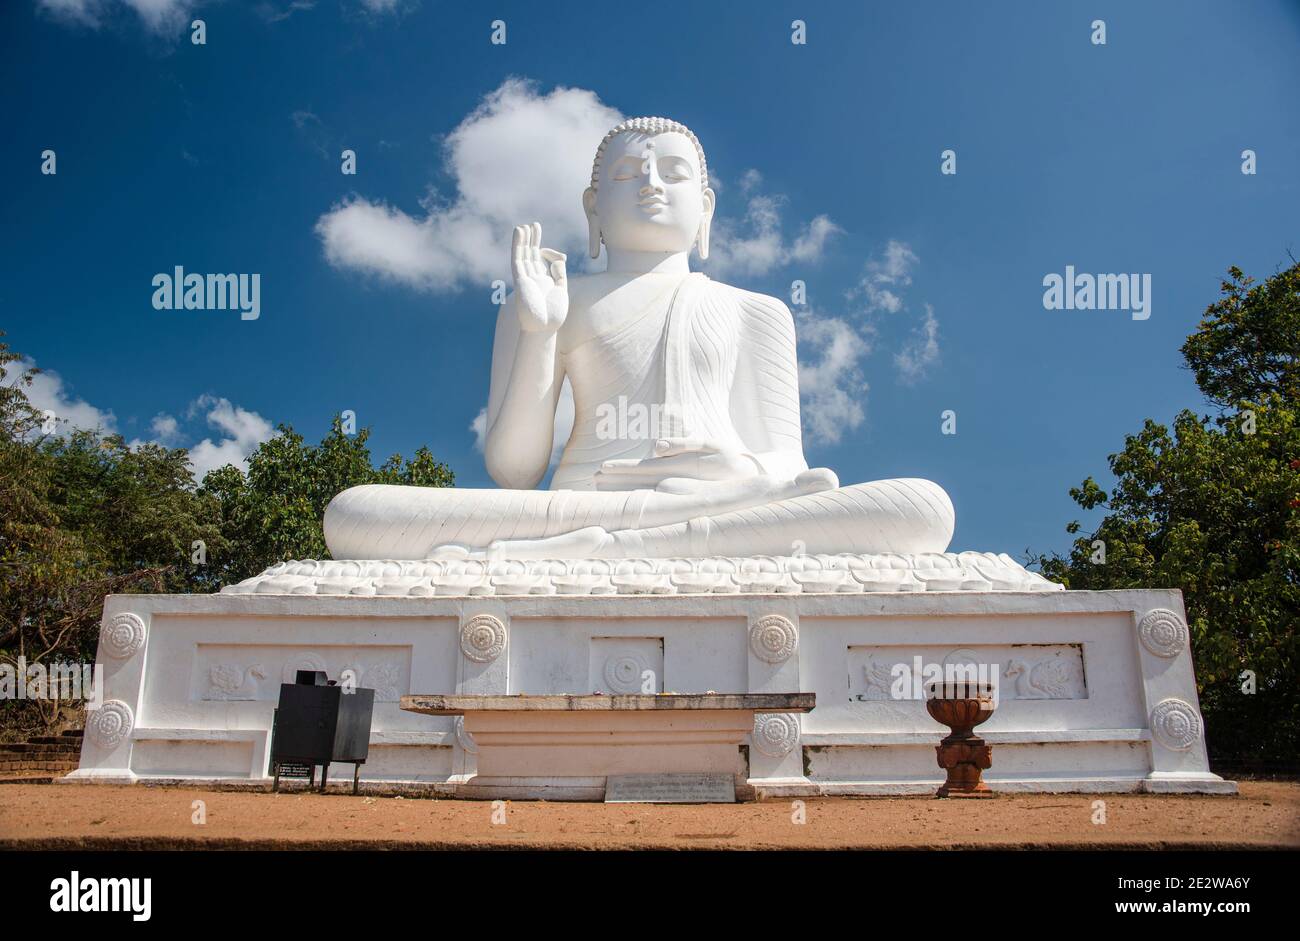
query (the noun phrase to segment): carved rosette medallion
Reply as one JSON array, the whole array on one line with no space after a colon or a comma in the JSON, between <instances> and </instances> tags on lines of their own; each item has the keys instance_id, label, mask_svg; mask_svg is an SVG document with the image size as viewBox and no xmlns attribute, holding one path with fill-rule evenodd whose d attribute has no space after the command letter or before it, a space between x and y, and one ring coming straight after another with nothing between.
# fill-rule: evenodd
<instances>
[{"instance_id":1,"label":"carved rosette medallion","mask_svg":"<svg viewBox=\"0 0 1300 941\"><path fill-rule=\"evenodd\" d=\"M89 713L85 733L96 745L108 749L114 748L130 736L134 725L134 715L128 704L120 700L111 700L104 703L100 708Z\"/></svg>"},{"instance_id":2,"label":"carved rosette medallion","mask_svg":"<svg viewBox=\"0 0 1300 941\"><path fill-rule=\"evenodd\" d=\"M1154 655L1164 658L1172 658L1178 655L1187 647L1189 640L1189 633L1187 625L1177 613L1168 609L1158 608L1150 611L1142 617L1138 625L1138 635L1142 646Z\"/></svg>"},{"instance_id":3,"label":"carved rosette medallion","mask_svg":"<svg viewBox=\"0 0 1300 941\"><path fill-rule=\"evenodd\" d=\"M642 657L632 654L621 654L609 657L605 662L603 670L604 679L611 692L629 694L641 693L643 673L649 668Z\"/></svg>"},{"instance_id":4,"label":"carved rosette medallion","mask_svg":"<svg viewBox=\"0 0 1300 941\"><path fill-rule=\"evenodd\" d=\"M1150 718L1151 730L1156 741L1167 748L1180 751L1189 749L1200 740L1202 733L1202 721L1196 710L1187 702L1173 697L1162 701L1153 708Z\"/></svg>"},{"instance_id":5,"label":"carved rosette medallion","mask_svg":"<svg viewBox=\"0 0 1300 941\"><path fill-rule=\"evenodd\" d=\"M456 716L454 722L454 729L457 740L463 750L468 753L475 754L478 752L478 746L470 734L466 731L463 716Z\"/></svg>"},{"instance_id":6,"label":"carved rosette medallion","mask_svg":"<svg viewBox=\"0 0 1300 941\"><path fill-rule=\"evenodd\" d=\"M496 659L505 649L507 637L506 627L501 620L491 615L481 614L470 619L462 626L460 634L460 646L465 656L474 662L485 663Z\"/></svg>"},{"instance_id":7,"label":"carved rosette medallion","mask_svg":"<svg viewBox=\"0 0 1300 941\"><path fill-rule=\"evenodd\" d=\"M751 736L754 747L761 753L769 757L780 758L790 753L798 742L800 730L797 718L793 714L777 713L765 713L755 715L755 725Z\"/></svg>"},{"instance_id":8,"label":"carved rosette medallion","mask_svg":"<svg viewBox=\"0 0 1300 941\"><path fill-rule=\"evenodd\" d=\"M126 612L115 615L104 628L102 635L102 645L106 654L115 659L124 660L139 652L144 646L147 633L143 619L133 613Z\"/></svg>"},{"instance_id":9,"label":"carved rosette medallion","mask_svg":"<svg viewBox=\"0 0 1300 941\"><path fill-rule=\"evenodd\" d=\"M753 623L749 632L749 640L750 648L757 657L765 662L775 664L788 660L797 650L799 637L796 625L784 616L773 614L762 617Z\"/></svg>"}]
</instances>

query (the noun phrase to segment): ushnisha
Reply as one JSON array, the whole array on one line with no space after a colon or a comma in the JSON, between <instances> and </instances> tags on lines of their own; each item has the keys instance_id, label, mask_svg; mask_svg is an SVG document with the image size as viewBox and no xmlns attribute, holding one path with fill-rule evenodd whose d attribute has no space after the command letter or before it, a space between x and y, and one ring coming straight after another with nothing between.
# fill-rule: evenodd
<instances>
[{"instance_id":1,"label":"ushnisha","mask_svg":"<svg viewBox=\"0 0 1300 941\"><path fill-rule=\"evenodd\" d=\"M954 509L942 487L923 479L893 479L842 487L831 469L808 467L802 449L794 320L782 301L719 283L688 269L692 248L707 259L715 200L702 147L689 128L665 118L643 116L615 126L599 145L584 202L593 259L604 245L608 262L605 272L568 278L563 254L543 245L540 223L515 227L512 246L514 292L497 316L485 443L485 464L501 490L370 485L348 489L331 501L324 518L325 539L335 559L562 559L784 556L805 553L936 553L945 551L953 535ZM559 392L567 377L576 406L574 426L548 491L535 490L548 468ZM600 417L612 407L643 409L667 417L648 432L612 434Z\"/></svg>"}]
</instances>

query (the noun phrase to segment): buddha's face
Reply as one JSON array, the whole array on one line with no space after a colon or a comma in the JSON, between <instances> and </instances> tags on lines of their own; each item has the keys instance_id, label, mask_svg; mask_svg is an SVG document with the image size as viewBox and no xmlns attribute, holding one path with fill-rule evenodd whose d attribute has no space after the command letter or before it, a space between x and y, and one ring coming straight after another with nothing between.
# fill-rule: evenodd
<instances>
[{"instance_id":1,"label":"buddha's face","mask_svg":"<svg viewBox=\"0 0 1300 941\"><path fill-rule=\"evenodd\" d=\"M589 191L583 199L590 225L603 239L608 248L621 251L688 252L701 235L701 255L707 254L707 225L713 211L713 192L703 186L701 165L694 145L687 137L674 131L653 135L632 131L619 134L609 142L600 166L596 193Z\"/></svg>"}]
</instances>

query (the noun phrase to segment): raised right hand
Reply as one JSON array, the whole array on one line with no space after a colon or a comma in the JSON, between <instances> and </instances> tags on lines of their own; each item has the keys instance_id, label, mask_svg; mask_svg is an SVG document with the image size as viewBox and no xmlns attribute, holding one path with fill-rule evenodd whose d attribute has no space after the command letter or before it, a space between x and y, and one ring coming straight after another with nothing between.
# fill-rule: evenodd
<instances>
[{"instance_id":1,"label":"raised right hand","mask_svg":"<svg viewBox=\"0 0 1300 941\"><path fill-rule=\"evenodd\" d=\"M516 304L521 327L526 332L554 333L562 326L567 315L569 302L565 267L566 257L563 253L541 246L541 223L515 227L512 244L512 271L515 284Z\"/></svg>"}]
</instances>

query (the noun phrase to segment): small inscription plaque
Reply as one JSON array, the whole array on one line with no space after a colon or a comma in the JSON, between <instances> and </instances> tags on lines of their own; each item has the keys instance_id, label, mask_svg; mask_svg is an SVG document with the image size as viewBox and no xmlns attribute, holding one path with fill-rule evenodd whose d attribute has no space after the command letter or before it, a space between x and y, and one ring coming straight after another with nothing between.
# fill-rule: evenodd
<instances>
[{"instance_id":1,"label":"small inscription plaque","mask_svg":"<svg viewBox=\"0 0 1300 941\"><path fill-rule=\"evenodd\" d=\"M661 774L642 774L610 775L607 779L605 803L639 802L650 803L735 803L735 779L733 775L722 773L665 773Z\"/></svg>"},{"instance_id":2,"label":"small inscription plaque","mask_svg":"<svg viewBox=\"0 0 1300 941\"><path fill-rule=\"evenodd\" d=\"M278 774L282 777L309 778L313 776L313 767L308 764L297 762L282 762L277 765Z\"/></svg>"}]
</instances>

